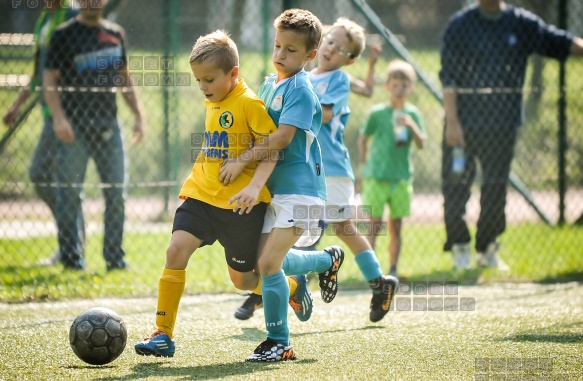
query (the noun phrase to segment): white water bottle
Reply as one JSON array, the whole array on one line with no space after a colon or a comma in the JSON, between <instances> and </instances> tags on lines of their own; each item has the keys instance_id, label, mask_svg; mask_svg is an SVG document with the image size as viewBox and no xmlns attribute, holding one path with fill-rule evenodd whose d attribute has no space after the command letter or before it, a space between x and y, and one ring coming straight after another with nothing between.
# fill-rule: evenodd
<instances>
[{"instance_id":1,"label":"white water bottle","mask_svg":"<svg viewBox=\"0 0 583 381\"><path fill-rule=\"evenodd\" d=\"M464 149L458 144L453 148L452 157L452 173L459 175L463 173L465 169L465 163L466 165Z\"/></svg>"}]
</instances>

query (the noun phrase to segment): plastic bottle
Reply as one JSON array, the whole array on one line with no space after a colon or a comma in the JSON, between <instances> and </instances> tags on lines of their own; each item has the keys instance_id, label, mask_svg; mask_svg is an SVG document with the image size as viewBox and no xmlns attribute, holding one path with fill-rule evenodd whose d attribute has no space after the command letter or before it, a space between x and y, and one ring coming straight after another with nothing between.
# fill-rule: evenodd
<instances>
[{"instance_id":1,"label":"plastic bottle","mask_svg":"<svg viewBox=\"0 0 583 381\"><path fill-rule=\"evenodd\" d=\"M464 149L458 144L453 148L452 157L452 173L459 175L463 173L465 169L465 165L466 163Z\"/></svg>"}]
</instances>

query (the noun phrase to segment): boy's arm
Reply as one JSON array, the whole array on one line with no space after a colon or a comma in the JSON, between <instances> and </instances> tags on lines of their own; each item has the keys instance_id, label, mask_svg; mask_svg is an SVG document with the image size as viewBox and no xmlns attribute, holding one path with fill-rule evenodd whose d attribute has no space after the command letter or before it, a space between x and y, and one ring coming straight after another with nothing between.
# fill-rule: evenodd
<instances>
[{"instance_id":1,"label":"boy's arm","mask_svg":"<svg viewBox=\"0 0 583 381\"><path fill-rule=\"evenodd\" d=\"M326 124L327 123L334 117L333 106L334 105L321 105L322 111L322 124Z\"/></svg>"},{"instance_id":2,"label":"boy's arm","mask_svg":"<svg viewBox=\"0 0 583 381\"><path fill-rule=\"evenodd\" d=\"M127 65L125 65L117 71L123 77L123 81L128 91L123 91L122 94L125 101L135 117L135 121L132 130L133 134L132 145L138 144L143 140L145 133L145 127L143 119L143 107L136 87L133 85Z\"/></svg>"},{"instance_id":3,"label":"boy's arm","mask_svg":"<svg viewBox=\"0 0 583 381\"><path fill-rule=\"evenodd\" d=\"M294 125L280 124L275 132L266 137L262 142L247 150L237 157L226 159L219 171L219 180L225 185L232 183L248 164L265 160L265 159L277 157L278 151L288 146L293 138L297 129Z\"/></svg>"},{"instance_id":4,"label":"boy's arm","mask_svg":"<svg viewBox=\"0 0 583 381\"><path fill-rule=\"evenodd\" d=\"M405 126L411 131L413 139L418 149L423 149L426 138L426 134L420 129L418 125L415 121L410 115L404 116L405 120Z\"/></svg>"},{"instance_id":5,"label":"boy's arm","mask_svg":"<svg viewBox=\"0 0 583 381\"><path fill-rule=\"evenodd\" d=\"M229 200L229 204L235 203L233 213L238 211L241 216L244 213L250 213L258 198L260 192L271 174L277 163L277 161L268 159L260 162L257 167L252 179L248 185Z\"/></svg>"},{"instance_id":6,"label":"boy's arm","mask_svg":"<svg viewBox=\"0 0 583 381\"><path fill-rule=\"evenodd\" d=\"M381 45L371 45L370 48L370 52L368 58L369 59L368 72L366 79L363 81L354 77L350 76L350 89L353 93L367 97L371 97L374 91L374 84L375 66L382 51Z\"/></svg>"}]
</instances>

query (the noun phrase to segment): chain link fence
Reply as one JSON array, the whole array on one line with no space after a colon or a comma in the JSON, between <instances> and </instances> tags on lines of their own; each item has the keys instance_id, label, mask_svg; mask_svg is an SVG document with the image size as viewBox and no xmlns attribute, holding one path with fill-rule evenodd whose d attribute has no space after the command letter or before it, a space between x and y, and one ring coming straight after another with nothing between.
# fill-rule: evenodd
<instances>
[{"instance_id":1,"label":"chain link fence","mask_svg":"<svg viewBox=\"0 0 583 381\"><path fill-rule=\"evenodd\" d=\"M41 167L53 153L39 144L51 121L36 98L42 84L21 107L12 128L3 128L0 157L0 299L15 300L119 294L153 295L164 263L179 188L189 172L204 126L204 100L189 71L188 56L197 37L216 29L227 29L238 44L241 57L241 76L256 91L265 76L274 71L270 61L274 18L287 6L310 9L325 24L331 24L340 16L351 18L367 29L368 44L362 58L344 69L357 79L366 77L369 45L379 43L384 51L376 67L375 90L371 98L350 94L351 111L345 139L356 168L358 134L372 106L389 100L384 86L387 62L398 57L410 60L419 71L420 80L410 101L421 110L428 137L426 148L412 153L415 170L412 216L404 221L400 273L414 280L509 281L580 278L583 274L581 232L577 224L583 214L583 80L577 73L582 61L573 58L566 62L566 83L561 87L559 61L531 56L524 87L525 123L519 133L506 208L508 227L501 239L504 250L501 254L513 269L508 273L473 271L453 273L451 256L442 250L445 236L441 174L443 112L439 79L441 38L450 16L472 1L320 0L315 1L223 0L152 0L146 5L138 0L109 1L106 18L122 26L126 59L121 49L70 60L76 41L59 35L61 52L49 59L49 68L67 61L90 70L91 62L108 66L126 63L144 108L145 138L140 144L131 145L135 117L127 102L127 83L106 75L98 86L72 79L59 94L77 106L65 112L87 128L83 150L70 153L61 168ZM23 87L28 87L34 70L35 26L45 3L8 0L0 2L0 110L6 115ZM231 290L220 247L198 251L188 266L204 275L204 279L189 280L187 292ZM529 9L552 25L564 24L574 35L583 35L583 7L579 1L567 1L565 18L560 12L563 1L519 0L506 2ZM50 257L58 250L59 233L54 215L66 216L59 239L70 243L66 258L51 265ZM479 179L468 203L467 220L474 227L479 213ZM60 184L70 184L71 191L58 208L45 202ZM377 240L377 253L383 269L388 269L388 236ZM118 45L116 28L100 37L100 49ZM360 275L347 264L346 282L360 283ZM62 271L82 262L86 272ZM560 112L559 100L564 94L567 104L564 118ZM338 242L329 231L323 242ZM71 211L81 207L84 221ZM107 272L126 263L130 269ZM112 62L99 61L105 57L115 57ZM567 135L559 134L561 124Z\"/></svg>"}]
</instances>

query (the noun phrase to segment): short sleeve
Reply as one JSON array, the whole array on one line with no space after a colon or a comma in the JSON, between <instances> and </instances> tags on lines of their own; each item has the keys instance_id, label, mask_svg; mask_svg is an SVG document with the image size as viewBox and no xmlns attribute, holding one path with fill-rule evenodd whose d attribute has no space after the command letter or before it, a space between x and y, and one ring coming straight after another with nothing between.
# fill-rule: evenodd
<instances>
[{"instance_id":1,"label":"short sleeve","mask_svg":"<svg viewBox=\"0 0 583 381\"><path fill-rule=\"evenodd\" d=\"M64 48L67 46L65 36L66 38L66 34L61 31L63 30L58 30L54 32L54 33L50 41L45 63L44 68L49 69L60 69L62 66L62 62L66 61L66 53L68 49Z\"/></svg>"},{"instance_id":2,"label":"short sleeve","mask_svg":"<svg viewBox=\"0 0 583 381\"><path fill-rule=\"evenodd\" d=\"M255 138L264 137L272 133L277 129L272 119L265 108L264 104L261 100L257 99L249 102L249 103L246 109L247 121L249 127L253 134Z\"/></svg>"},{"instance_id":3,"label":"short sleeve","mask_svg":"<svg viewBox=\"0 0 583 381\"><path fill-rule=\"evenodd\" d=\"M320 99L320 103L323 105L332 105L332 108L334 115L339 115L347 103L348 97L350 90L350 81L347 75L339 71L339 75L335 76L335 78L331 80L325 93Z\"/></svg>"},{"instance_id":4,"label":"short sleeve","mask_svg":"<svg viewBox=\"0 0 583 381\"><path fill-rule=\"evenodd\" d=\"M316 101L314 93L304 86L300 86L292 89L285 94L283 108L279 120L279 124L287 124L303 130L311 130L313 117L316 107Z\"/></svg>"}]
</instances>

